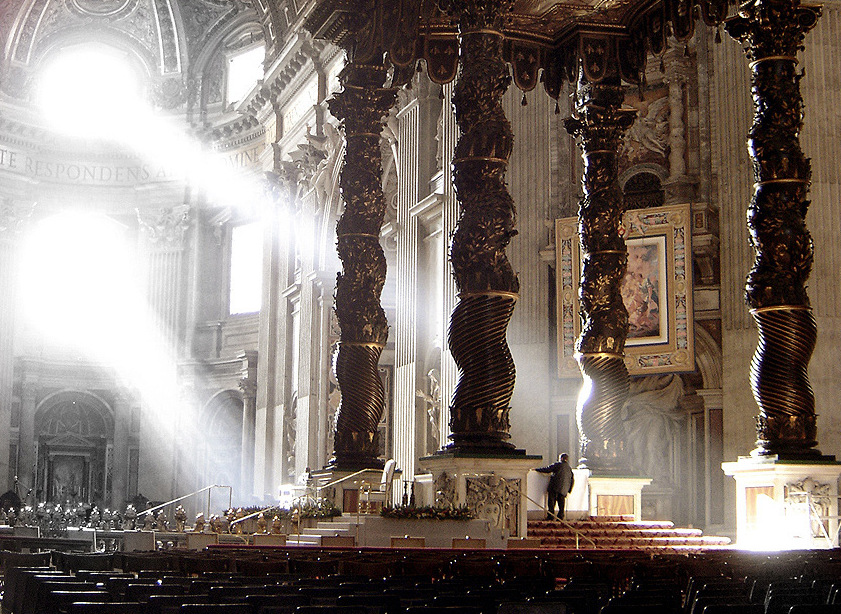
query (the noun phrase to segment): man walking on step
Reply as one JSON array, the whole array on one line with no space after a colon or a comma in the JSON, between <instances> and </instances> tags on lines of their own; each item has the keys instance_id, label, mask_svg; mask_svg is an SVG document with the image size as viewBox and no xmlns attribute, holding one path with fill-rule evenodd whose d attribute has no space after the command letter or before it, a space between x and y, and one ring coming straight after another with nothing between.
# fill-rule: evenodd
<instances>
[{"instance_id":1,"label":"man walking on step","mask_svg":"<svg viewBox=\"0 0 841 614\"><path fill-rule=\"evenodd\" d=\"M574 477L572 469L568 461L568 455L565 453L560 454L558 462L552 464L548 466L535 469L539 472L551 474L547 488L548 502L546 520L559 519L563 520L565 512L565 500L574 485ZM557 516L554 513L556 502L559 509Z\"/></svg>"}]
</instances>

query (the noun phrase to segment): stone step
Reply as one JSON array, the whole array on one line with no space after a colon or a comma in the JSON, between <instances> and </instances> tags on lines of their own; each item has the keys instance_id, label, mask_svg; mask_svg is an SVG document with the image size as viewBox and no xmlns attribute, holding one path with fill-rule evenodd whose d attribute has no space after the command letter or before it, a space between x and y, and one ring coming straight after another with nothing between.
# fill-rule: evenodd
<instances>
[{"instance_id":1,"label":"stone step","mask_svg":"<svg viewBox=\"0 0 841 614\"><path fill-rule=\"evenodd\" d=\"M670 529L675 528L673 523L669 521L569 521L565 523L549 520L532 520L528 522L529 528L554 527L562 527L571 526L579 530L588 528L597 529Z\"/></svg>"},{"instance_id":2,"label":"stone step","mask_svg":"<svg viewBox=\"0 0 841 614\"><path fill-rule=\"evenodd\" d=\"M307 529L311 531L320 531L324 530L336 532L355 530L356 523L341 521L336 521L332 522L328 521L320 521L314 529Z\"/></svg>"},{"instance_id":3,"label":"stone step","mask_svg":"<svg viewBox=\"0 0 841 614\"><path fill-rule=\"evenodd\" d=\"M309 534L323 536L356 536L358 531L356 526L352 526L350 527L320 527L307 529L306 532Z\"/></svg>"},{"instance_id":4,"label":"stone step","mask_svg":"<svg viewBox=\"0 0 841 614\"><path fill-rule=\"evenodd\" d=\"M646 550L677 552L699 552L705 549L729 548L730 540L724 537L704 536L700 529L676 527L670 521L645 521L609 520L603 518L586 521L575 521L567 524L555 521L529 521L528 526L528 536L541 539L541 548L577 548L592 548Z\"/></svg>"},{"instance_id":5,"label":"stone step","mask_svg":"<svg viewBox=\"0 0 841 614\"><path fill-rule=\"evenodd\" d=\"M656 548L666 546L722 546L730 544L729 539L711 536L691 537L676 537L635 538L629 537L603 538L589 538L599 547L617 548L632 547L649 547ZM542 546L551 545L557 547L575 546L575 536L566 536L562 537L551 537L541 538ZM585 539L580 537L578 545L587 545L591 543Z\"/></svg>"},{"instance_id":6,"label":"stone step","mask_svg":"<svg viewBox=\"0 0 841 614\"><path fill-rule=\"evenodd\" d=\"M286 541L287 545L310 545L317 546L321 545L321 535L309 534L305 534L292 534L288 535Z\"/></svg>"},{"instance_id":7,"label":"stone step","mask_svg":"<svg viewBox=\"0 0 841 614\"><path fill-rule=\"evenodd\" d=\"M609 537L622 536L647 538L650 537L670 537L674 536L689 537L697 537L703 534L700 529L643 529L623 530L617 529L613 530L607 529L581 529L579 532L590 537ZM560 537L574 534L573 530L566 528L533 528L529 530L529 536L540 537Z\"/></svg>"}]
</instances>

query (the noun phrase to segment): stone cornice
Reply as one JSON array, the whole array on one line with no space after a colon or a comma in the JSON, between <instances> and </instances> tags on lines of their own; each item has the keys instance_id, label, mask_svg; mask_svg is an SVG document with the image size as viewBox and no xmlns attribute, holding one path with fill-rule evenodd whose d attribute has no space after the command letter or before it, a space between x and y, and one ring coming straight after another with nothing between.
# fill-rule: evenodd
<instances>
[{"instance_id":1,"label":"stone cornice","mask_svg":"<svg viewBox=\"0 0 841 614\"><path fill-rule=\"evenodd\" d=\"M240 146L261 138L265 133L265 128L254 116L248 115L239 117L223 124L209 128L208 132L214 144L214 148L219 151L234 149Z\"/></svg>"}]
</instances>

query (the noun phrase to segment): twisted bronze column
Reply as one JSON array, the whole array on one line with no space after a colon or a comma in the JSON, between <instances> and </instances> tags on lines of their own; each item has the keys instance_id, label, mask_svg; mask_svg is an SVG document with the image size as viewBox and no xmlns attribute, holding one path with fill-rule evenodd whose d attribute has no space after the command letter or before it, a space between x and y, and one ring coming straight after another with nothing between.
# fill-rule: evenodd
<instances>
[{"instance_id":1,"label":"twisted bronze column","mask_svg":"<svg viewBox=\"0 0 841 614\"><path fill-rule=\"evenodd\" d=\"M329 111L343 122L346 146L340 183L345 208L337 224L337 249L343 270L337 277L335 308L341 331L340 345L335 364L335 371L341 394L341 403L338 410L332 466L343 471L383 466L378 458L378 425L384 409L384 389L378 373L378 361L388 337L388 325L380 300L386 274L386 259L378 238L386 209L382 186L380 135L388 111L395 101L396 89L383 87L387 73L380 53L378 63L350 62L339 76L344 88L329 101Z\"/></svg>"},{"instance_id":2,"label":"twisted bronze column","mask_svg":"<svg viewBox=\"0 0 841 614\"><path fill-rule=\"evenodd\" d=\"M580 440L580 465L596 471L614 472L622 470L623 430L620 413L629 390L629 377L624 361L624 348L628 330L628 314L621 297L620 285L627 268L627 248L620 232L624 210L622 194L618 179L618 152L623 133L634 121L636 111L622 108L624 93L618 76L607 77L598 83L589 83L582 69L579 75L575 103L575 116L564 121L567 131L578 138L584 161L583 197L579 204L579 232L582 249L583 270L580 288L581 315L583 320L582 332L576 344L576 351L584 382L577 405L577 418Z\"/></svg>"},{"instance_id":3,"label":"twisted bronze column","mask_svg":"<svg viewBox=\"0 0 841 614\"><path fill-rule=\"evenodd\" d=\"M799 142L803 113L796 56L806 34L815 24L820 15L820 8L800 6L799 0L751 0L740 5L739 16L725 24L727 32L742 43L750 65L754 115L748 141L754 172L754 193L748 209L748 227L756 258L746 283L746 301L758 326L759 341L751 366L751 386L760 411L757 420L757 447L752 454L805 458L821 456L817 449L815 403L807 372L808 363L816 342L817 330L805 287L813 262L813 244L804 220L809 203L807 197L811 173L809 160L802 153Z\"/></svg>"},{"instance_id":4,"label":"twisted bronze column","mask_svg":"<svg viewBox=\"0 0 841 614\"><path fill-rule=\"evenodd\" d=\"M515 207L505 183L505 174L513 146L513 133L500 102L512 79L503 57L502 20L514 0L450 0L449 7L459 18L461 41L460 67L453 97L456 118L461 134L455 149L453 164L454 184L462 212L452 242L450 256L460 301L450 317L449 346L460 373L451 408L451 450L484 451L505 451L514 448L510 442L509 404L515 383L515 367L506 339L506 330L516 302L519 283L504 251L515 233Z\"/></svg>"}]
</instances>

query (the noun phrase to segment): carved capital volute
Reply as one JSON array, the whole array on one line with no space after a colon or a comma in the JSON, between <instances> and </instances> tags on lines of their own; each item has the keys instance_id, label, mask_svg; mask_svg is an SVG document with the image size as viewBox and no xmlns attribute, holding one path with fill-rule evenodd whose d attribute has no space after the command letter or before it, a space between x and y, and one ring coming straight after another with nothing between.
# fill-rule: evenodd
<instances>
[{"instance_id":1,"label":"carved capital volute","mask_svg":"<svg viewBox=\"0 0 841 614\"><path fill-rule=\"evenodd\" d=\"M165 207L149 212L142 212L137 208L136 213L138 222L149 242L157 247L167 249L183 249L186 233L190 225L190 205L180 205L173 207Z\"/></svg>"},{"instance_id":2,"label":"carved capital volute","mask_svg":"<svg viewBox=\"0 0 841 614\"><path fill-rule=\"evenodd\" d=\"M239 354L237 358L240 362L240 378L238 386L245 399L252 399L256 396L257 384L257 352L251 351L247 351Z\"/></svg>"},{"instance_id":3,"label":"carved capital volute","mask_svg":"<svg viewBox=\"0 0 841 614\"><path fill-rule=\"evenodd\" d=\"M35 203L25 206L20 205L11 199L5 198L0 203L0 237L14 236L22 232L31 217L35 207Z\"/></svg>"},{"instance_id":4,"label":"carved capital volute","mask_svg":"<svg viewBox=\"0 0 841 614\"><path fill-rule=\"evenodd\" d=\"M351 62L342 71L338 77L344 89L328 101L329 110L334 116L343 121L346 136L361 134L375 134L378 139L382 128L382 120L395 101L396 93L395 88L385 88L386 68L382 62L376 65Z\"/></svg>"}]
</instances>

